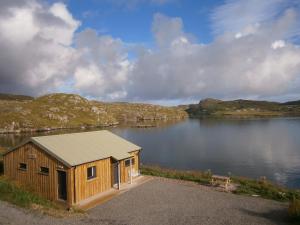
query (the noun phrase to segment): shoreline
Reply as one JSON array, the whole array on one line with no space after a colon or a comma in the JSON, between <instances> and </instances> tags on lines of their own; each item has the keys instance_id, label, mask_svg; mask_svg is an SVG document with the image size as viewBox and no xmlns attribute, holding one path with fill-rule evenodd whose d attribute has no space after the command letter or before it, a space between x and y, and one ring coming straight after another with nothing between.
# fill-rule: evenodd
<instances>
[{"instance_id":1,"label":"shoreline","mask_svg":"<svg viewBox=\"0 0 300 225\"><path fill-rule=\"evenodd\" d=\"M192 116L185 118L176 119L160 120L152 120L146 121L150 123L145 123L145 121L133 122L116 122L107 124L97 125L82 125L74 127L52 127L30 128L22 128L14 130L11 130L0 128L0 134L23 134L38 133L68 130L85 130L101 128L124 126L124 125L133 128L155 128L169 123L180 122L188 119L195 120L213 120L217 121L226 120L240 120L244 121L249 120L255 120L278 119L299 119L300 115L295 116L289 115L284 116L228 116L202 116L200 117Z\"/></svg>"},{"instance_id":2,"label":"shoreline","mask_svg":"<svg viewBox=\"0 0 300 225\"><path fill-rule=\"evenodd\" d=\"M165 125L177 123L185 120L189 118L182 118L180 119L156 120L152 120L135 122L118 122L100 125L84 125L73 127L53 127L31 128L22 128L14 130L9 130L1 129L0 127L0 134L22 134L41 133L45 132L44 133L57 131L70 130L91 130L99 128L99 129L115 127L119 127L126 126L132 128L153 128Z\"/></svg>"}]
</instances>

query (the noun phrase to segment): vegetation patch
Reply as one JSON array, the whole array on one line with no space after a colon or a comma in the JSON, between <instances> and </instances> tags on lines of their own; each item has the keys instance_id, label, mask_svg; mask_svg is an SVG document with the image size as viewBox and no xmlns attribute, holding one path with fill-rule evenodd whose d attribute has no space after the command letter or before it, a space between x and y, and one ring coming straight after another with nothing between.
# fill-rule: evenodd
<instances>
[{"instance_id":1,"label":"vegetation patch","mask_svg":"<svg viewBox=\"0 0 300 225\"><path fill-rule=\"evenodd\" d=\"M233 183L237 184L237 189L233 193L242 195L257 196L268 199L285 202L290 201L296 199L300 200L300 191L286 188L275 184L265 179L261 179L257 180L248 178L238 177L230 177ZM141 168L141 174L147 175L177 179L197 182L197 183L206 185L210 185L211 178L212 174L211 171L202 172L200 171L187 171L170 169L162 168L158 166L147 166L143 165Z\"/></svg>"},{"instance_id":2,"label":"vegetation patch","mask_svg":"<svg viewBox=\"0 0 300 225\"><path fill-rule=\"evenodd\" d=\"M206 185L210 184L211 177L212 175L210 171L209 170L205 172L195 171L187 171L170 169L162 168L158 166L147 166L143 165L142 167L141 165L141 173L145 175L155 176L168 178L184 180L189 181L197 182L197 183Z\"/></svg>"},{"instance_id":3,"label":"vegetation patch","mask_svg":"<svg viewBox=\"0 0 300 225\"><path fill-rule=\"evenodd\" d=\"M261 179L257 180L248 178L236 177L232 177L232 181L237 184L238 184L238 187L236 191L234 191L235 194L252 195L250 196L256 195L269 199L286 202L287 201L291 201L293 198L300 199L300 191L298 190L288 189L288 188L277 185L265 179Z\"/></svg>"},{"instance_id":4,"label":"vegetation patch","mask_svg":"<svg viewBox=\"0 0 300 225\"><path fill-rule=\"evenodd\" d=\"M12 181L8 179L1 175L0 180L0 200L7 201L14 204L19 206L28 208L32 206L32 204L34 204L42 206L48 208L58 208L55 204L38 195L26 190L25 188Z\"/></svg>"},{"instance_id":5,"label":"vegetation patch","mask_svg":"<svg viewBox=\"0 0 300 225\"><path fill-rule=\"evenodd\" d=\"M186 106L181 106L189 115L190 117L197 118L207 117L218 118L253 118L260 117L258 118L271 117L279 117L300 116L300 101L282 103L276 102L261 101L243 100L223 101L216 99L204 99L199 102L199 104L193 104Z\"/></svg>"},{"instance_id":6,"label":"vegetation patch","mask_svg":"<svg viewBox=\"0 0 300 225\"><path fill-rule=\"evenodd\" d=\"M45 131L59 129L104 127L131 122L135 123L142 122L169 121L182 119L187 117L187 113L184 111L175 107L166 107L148 104L120 103L107 103L95 101L90 101L78 95L68 94L51 94L25 101L15 100L0 100L0 133L29 132Z\"/></svg>"},{"instance_id":7,"label":"vegetation patch","mask_svg":"<svg viewBox=\"0 0 300 225\"><path fill-rule=\"evenodd\" d=\"M82 210L76 208L72 208L68 211L66 210L66 206L62 204L62 205L55 202L49 200L29 190L25 187L9 179L4 176L0 176L0 200L8 202L18 206L39 211L46 214L57 217L64 217L83 214Z\"/></svg>"}]
</instances>

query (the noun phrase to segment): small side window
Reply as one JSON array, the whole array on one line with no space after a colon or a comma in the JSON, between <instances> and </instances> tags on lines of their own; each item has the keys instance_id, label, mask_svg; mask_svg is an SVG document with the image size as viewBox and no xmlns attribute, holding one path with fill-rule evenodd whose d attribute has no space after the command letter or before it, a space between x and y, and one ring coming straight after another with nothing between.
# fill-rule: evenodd
<instances>
[{"instance_id":1,"label":"small side window","mask_svg":"<svg viewBox=\"0 0 300 225\"><path fill-rule=\"evenodd\" d=\"M92 179L96 177L96 166L92 166L92 167L87 168L87 178L88 180Z\"/></svg>"},{"instance_id":2,"label":"small side window","mask_svg":"<svg viewBox=\"0 0 300 225\"><path fill-rule=\"evenodd\" d=\"M27 169L27 164L25 163L20 163L19 165L19 169L22 170L26 171Z\"/></svg>"},{"instance_id":3,"label":"small side window","mask_svg":"<svg viewBox=\"0 0 300 225\"><path fill-rule=\"evenodd\" d=\"M40 173L48 175L49 173L49 168L45 167L40 167Z\"/></svg>"},{"instance_id":4,"label":"small side window","mask_svg":"<svg viewBox=\"0 0 300 225\"><path fill-rule=\"evenodd\" d=\"M130 159L126 159L128 160L125 160L125 165L126 167L130 166Z\"/></svg>"},{"instance_id":5,"label":"small side window","mask_svg":"<svg viewBox=\"0 0 300 225\"><path fill-rule=\"evenodd\" d=\"M132 158L132 165L136 164L135 163L135 158Z\"/></svg>"}]
</instances>

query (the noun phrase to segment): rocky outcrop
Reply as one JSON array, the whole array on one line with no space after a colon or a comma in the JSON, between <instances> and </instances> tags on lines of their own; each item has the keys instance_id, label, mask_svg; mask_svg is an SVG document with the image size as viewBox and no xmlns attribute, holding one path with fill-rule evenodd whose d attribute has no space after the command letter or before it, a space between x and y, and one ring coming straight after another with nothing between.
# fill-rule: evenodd
<instances>
[{"instance_id":1,"label":"rocky outcrop","mask_svg":"<svg viewBox=\"0 0 300 225\"><path fill-rule=\"evenodd\" d=\"M284 103L263 101L247 100L240 99L236 100L228 101L223 101L216 99L204 99L199 102L199 104L192 104L185 107L185 111L189 114L190 117L195 117L199 118L204 117L216 117L220 118L224 117L237 118L262 117L267 117L290 116L300 116L300 104L297 103L300 101L288 102ZM182 105L181 108L184 108Z\"/></svg>"},{"instance_id":2,"label":"rocky outcrop","mask_svg":"<svg viewBox=\"0 0 300 225\"><path fill-rule=\"evenodd\" d=\"M148 104L116 103L106 103L95 101L90 101L78 95L68 94L50 94L31 100L24 101L0 100L0 133L28 132L41 131L45 131L54 129L75 128L103 127L116 125L122 123L132 122L136 123L140 121L158 121L179 120L187 117L187 113L178 108L170 107L166 107Z\"/></svg>"}]
</instances>

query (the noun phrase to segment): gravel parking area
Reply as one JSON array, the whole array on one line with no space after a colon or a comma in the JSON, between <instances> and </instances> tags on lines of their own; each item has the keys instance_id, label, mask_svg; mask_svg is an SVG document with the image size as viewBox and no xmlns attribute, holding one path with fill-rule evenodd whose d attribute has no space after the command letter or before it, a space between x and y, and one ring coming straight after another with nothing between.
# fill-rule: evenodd
<instances>
[{"instance_id":1,"label":"gravel parking area","mask_svg":"<svg viewBox=\"0 0 300 225\"><path fill-rule=\"evenodd\" d=\"M156 178L116 197L111 200L88 211L87 215L79 217L59 219L15 207L0 201L0 224L37 224L41 225L60 224L96 224L113 225L118 224L129 225L168 224L172 225L179 224L215 225L220 224L248 225L261 224L286 224L284 221L287 205L273 201L250 197L241 196L214 191L209 188L187 182L180 182L166 179Z\"/></svg>"}]
</instances>

